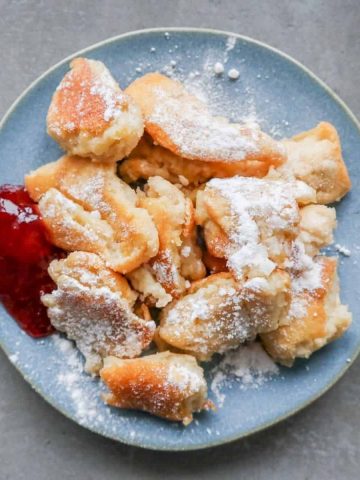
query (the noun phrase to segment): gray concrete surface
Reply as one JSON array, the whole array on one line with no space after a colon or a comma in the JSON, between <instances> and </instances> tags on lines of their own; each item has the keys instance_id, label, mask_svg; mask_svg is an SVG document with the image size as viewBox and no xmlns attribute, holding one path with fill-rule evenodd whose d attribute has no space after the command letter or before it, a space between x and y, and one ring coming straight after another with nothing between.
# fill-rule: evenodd
<instances>
[{"instance_id":1,"label":"gray concrete surface","mask_svg":"<svg viewBox=\"0 0 360 480\"><path fill-rule=\"evenodd\" d=\"M299 414L269 430L233 444L212 450L180 454L156 453L123 446L86 431L65 418L44 402L23 380L0 352L0 480L93 480L173 478L215 479L288 480L358 479L360 475L360 410L358 406L360 395L360 361L356 362L342 380L317 402ZM245 1L227 0L131 0L76 0L72 1L50 0L0 0L0 115L2 115L22 90L43 71L72 52L110 36L136 29L158 26L188 26L211 27L238 32L264 41L289 53L309 67L331 86L345 100L356 115L360 116L360 98L358 94L360 41L359 34L360 0Z\"/></svg>"}]
</instances>

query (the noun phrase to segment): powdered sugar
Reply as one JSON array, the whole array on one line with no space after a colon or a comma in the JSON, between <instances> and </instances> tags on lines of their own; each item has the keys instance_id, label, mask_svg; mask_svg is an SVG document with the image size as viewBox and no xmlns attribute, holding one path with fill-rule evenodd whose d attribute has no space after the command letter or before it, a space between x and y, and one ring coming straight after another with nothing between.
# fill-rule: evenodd
<instances>
[{"instance_id":1,"label":"powdered sugar","mask_svg":"<svg viewBox=\"0 0 360 480\"><path fill-rule=\"evenodd\" d=\"M66 405L72 409L75 419L81 424L94 428L98 428L103 424L112 425L114 421L127 423L127 419L123 419L118 415L114 416L113 411L102 402L101 395L105 390L104 386L96 379L91 379L83 373L83 361L73 343L60 335L56 334L51 337L56 355L56 369L57 373L55 383L55 389L59 391L58 396L63 399L66 398Z\"/></svg>"},{"instance_id":2,"label":"powdered sugar","mask_svg":"<svg viewBox=\"0 0 360 480\"><path fill-rule=\"evenodd\" d=\"M305 261L302 263L303 267L300 272L294 273L292 277L292 290L296 295L306 290L310 292L315 290L321 286L321 276L322 268L321 264L313 260L312 258L305 254L303 254L302 257Z\"/></svg>"},{"instance_id":3,"label":"powdered sugar","mask_svg":"<svg viewBox=\"0 0 360 480\"><path fill-rule=\"evenodd\" d=\"M191 254L191 247L186 245L187 246L182 247L181 251L181 255L186 258Z\"/></svg>"},{"instance_id":4,"label":"powdered sugar","mask_svg":"<svg viewBox=\"0 0 360 480\"><path fill-rule=\"evenodd\" d=\"M86 285L75 278L77 271L67 271L65 265L66 259L57 263L57 268L62 268L62 271L54 271L58 288L51 293L43 296L42 301L48 308L48 315L55 328L66 333L68 337L76 341L77 346L86 358L86 370L91 373L97 373L102 364L102 357L108 355L116 355L120 357L132 357L140 355L142 349L150 343L155 327L154 322L143 320L133 314L128 303L121 295L121 291L111 291L108 286L92 285L90 273L85 276L90 279L90 284ZM86 274L86 264L83 272ZM89 269L94 266L90 264Z\"/></svg>"},{"instance_id":5,"label":"powdered sugar","mask_svg":"<svg viewBox=\"0 0 360 480\"><path fill-rule=\"evenodd\" d=\"M235 80L239 78L240 74L240 73L237 69L233 68L228 71L228 76L231 80Z\"/></svg>"},{"instance_id":6,"label":"powdered sugar","mask_svg":"<svg viewBox=\"0 0 360 480\"><path fill-rule=\"evenodd\" d=\"M278 257L282 258L282 268L287 269L291 278L291 301L287 319L303 317L306 313L308 302L307 293L313 292L322 286L322 264L306 254L304 244L297 236L299 232L298 227L300 218L299 211L291 183L281 180L265 180L250 178L234 177L230 179L213 179L207 183L208 194L212 195L213 190L225 200L231 215L221 207L218 213L221 227L227 234L229 239L229 244L226 248L227 265L232 272L239 280L250 279L247 283L255 287L260 281L264 282L269 276L278 264ZM215 200L211 197L205 197L205 203L219 205L219 199Z\"/></svg>"},{"instance_id":7,"label":"powdered sugar","mask_svg":"<svg viewBox=\"0 0 360 480\"><path fill-rule=\"evenodd\" d=\"M224 65L220 62L216 62L214 65L213 70L214 68L214 73L217 75L221 75L224 71Z\"/></svg>"},{"instance_id":8,"label":"powdered sugar","mask_svg":"<svg viewBox=\"0 0 360 480\"><path fill-rule=\"evenodd\" d=\"M298 294L294 294L294 291L291 300L287 317L290 320L303 318L306 314L308 306L308 299L305 297L303 297Z\"/></svg>"},{"instance_id":9,"label":"powdered sugar","mask_svg":"<svg viewBox=\"0 0 360 480\"><path fill-rule=\"evenodd\" d=\"M47 116L48 133L58 141L66 152L85 158L89 157L96 161L114 162L125 157L135 147L143 133L143 121L139 107L120 88L104 65L98 61L81 58L71 61L72 70L67 74L53 98Z\"/></svg>"},{"instance_id":10,"label":"powdered sugar","mask_svg":"<svg viewBox=\"0 0 360 480\"><path fill-rule=\"evenodd\" d=\"M286 264L285 264L291 275L292 302L290 306L289 317L299 318L305 315L306 311L307 301L303 294L305 292L312 292L322 286L322 263L315 260L305 253L305 248L303 243L298 238L292 243L290 257Z\"/></svg>"},{"instance_id":11,"label":"powdered sugar","mask_svg":"<svg viewBox=\"0 0 360 480\"><path fill-rule=\"evenodd\" d=\"M225 64L228 62L230 53L234 48L236 44L237 40L237 38L233 36L229 36L226 41L226 43L224 55L224 62Z\"/></svg>"},{"instance_id":12,"label":"powdered sugar","mask_svg":"<svg viewBox=\"0 0 360 480\"><path fill-rule=\"evenodd\" d=\"M106 122L110 121L121 113L121 110L118 105L124 102L124 95L120 92L114 92L114 85L111 86L107 83L105 83L102 78L101 80L97 80L95 84L91 86L90 91L91 95L96 95L100 97L103 101L104 105L104 110L103 117Z\"/></svg>"},{"instance_id":13,"label":"powdered sugar","mask_svg":"<svg viewBox=\"0 0 360 480\"><path fill-rule=\"evenodd\" d=\"M2 198L0 200L0 207L1 211L14 216L17 217L17 222L22 223L30 223L34 221L38 220L39 217L35 214L33 212L32 208L28 207L23 207L19 208L16 204L9 200Z\"/></svg>"},{"instance_id":14,"label":"powdered sugar","mask_svg":"<svg viewBox=\"0 0 360 480\"><path fill-rule=\"evenodd\" d=\"M99 62L92 60L80 60L86 63L88 70L81 70L81 67L74 66L72 70L66 75L58 87L56 91L68 91L67 97L64 97L63 101L68 102L73 102L76 98L76 103L71 107L76 108L76 113L80 119L88 115L88 107L89 97L93 96L101 99L103 106L103 117L104 121L108 122L121 114L121 107L126 101L126 97L120 89L108 70ZM69 131L73 131L76 125L73 121L68 121L62 126ZM74 93L78 87L77 84L80 80L79 75L84 75L79 85L81 89L77 98Z\"/></svg>"},{"instance_id":15,"label":"powdered sugar","mask_svg":"<svg viewBox=\"0 0 360 480\"><path fill-rule=\"evenodd\" d=\"M212 114L225 116L240 123L245 124L258 125L259 121L256 111L254 89L252 85L248 85L243 81L237 85L233 82L231 93L227 85L230 79L222 75L229 58L229 54L234 47L236 42L236 37L229 37L227 41L227 45L221 54L211 48L204 52L202 56L197 61L197 68L187 73L181 66L182 62L182 58L176 58L176 68L173 66L171 61L166 63L160 70L171 78L182 82L187 91L194 95L200 100L206 104ZM237 58L236 70L240 72L241 66L245 60ZM241 106L236 102L234 102L234 95L241 101ZM152 71L152 65L149 63L146 67Z\"/></svg>"},{"instance_id":16,"label":"powdered sugar","mask_svg":"<svg viewBox=\"0 0 360 480\"><path fill-rule=\"evenodd\" d=\"M181 390L189 392L196 392L204 385L204 381L203 377L199 375L199 371L191 368L187 365L183 364L180 362L177 363L173 362L171 362L167 371L167 383L177 386Z\"/></svg>"},{"instance_id":17,"label":"powdered sugar","mask_svg":"<svg viewBox=\"0 0 360 480\"><path fill-rule=\"evenodd\" d=\"M16 364L19 358L19 352L16 352L10 355L9 356L9 360L14 364Z\"/></svg>"},{"instance_id":18,"label":"powdered sugar","mask_svg":"<svg viewBox=\"0 0 360 480\"><path fill-rule=\"evenodd\" d=\"M64 368L57 375L57 382L60 387L65 389L73 403L75 414L80 423L94 420L98 414L96 400L86 395L86 391L83 387L84 378L82 372L83 366L76 349L70 341L58 335L54 335L52 338L55 348L59 350L64 356L65 361Z\"/></svg>"},{"instance_id":19,"label":"powdered sugar","mask_svg":"<svg viewBox=\"0 0 360 480\"><path fill-rule=\"evenodd\" d=\"M229 36L227 39L226 43L226 47L225 52L227 53L234 49L234 48L236 44L237 38L233 36Z\"/></svg>"},{"instance_id":20,"label":"powdered sugar","mask_svg":"<svg viewBox=\"0 0 360 480\"><path fill-rule=\"evenodd\" d=\"M43 218L51 230L56 232L57 242L60 242L62 247L76 250L84 249L84 245L90 247L96 245L99 251L112 241L114 234L112 228L105 220L95 217L81 206L68 198L58 190L54 189L50 189L44 194L39 203L39 209ZM74 248L77 242L81 242L82 248ZM84 187L83 192L88 191Z\"/></svg>"},{"instance_id":21,"label":"powdered sugar","mask_svg":"<svg viewBox=\"0 0 360 480\"><path fill-rule=\"evenodd\" d=\"M206 320L209 315L210 315L212 308L208 300L205 296L198 295L193 303L192 302L191 308L186 308L190 306L185 306L185 314L184 322L189 325L198 319L202 319ZM179 321L179 313L176 309L172 309L167 317L167 321L169 326L173 325L177 325ZM182 334L179 332L180 336Z\"/></svg>"},{"instance_id":22,"label":"powdered sugar","mask_svg":"<svg viewBox=\"0 0 360 480\"><path fill-rule=\"evenodd\" d=\"M214 370L213 373L213 377L211 382L210 387L216 398L216 406L220 408L221 407L222 407L225 401L226 397L226 396L222 391L223 386L224 388L225 383L229 378L230 377L226 374L217 366Z\"/></svg>"},{"instance_id":23,"label":"powdered sugar","mask_svg":"<svg viewBox=\"0 0 360 480\"><path fill-rule=\"evenodd\" d=\"M164 249L166 250L161 251L161 255L153 261L151 265L156 277L157 281L162 285L166 284L175 285L179 284L180 275L178 269L174 263L172 252L168 249Z\"/></svg>"},{"instance_id":24,"label":"powdered sugar","mask_svg":"<svg viewBox=\"0 0 360 480\"><path fill-rule=\"evenodd\" d=\"M337 243L336 245L335 243L335 248L338 252L347 257L349 257L351 254L351 250L348 248L344 246Z\"/></svg>"},{"instance_id":25,"label":"powdered sugar","mask_svg":"<svg viewBox=\"0 0 360 480\"><path fill-rule=\"evenodd\" d=\"M254 342L249 344L240 346L237 350L233 350L226 353L220 363L215 367L211 384L211 388L217 399L217 404L220 408L224 404L225 396L221 389L225 386L226 382L234 378L240 382L240 389L254 388L258 388L273 376L279 374L279 369L277 366L264 350L259 342Z\"/></svg>"},{"instance_id":26,"label":"powdered sugar","mask_svg":"<svg viewBox=\"0 0 360 480\"><path fill-rule=\"evenodd\" d=\"M228 233L231 244L228 249L228 266L238 279L243 279L245 272L249 277L263 276L267 277L274 269L276 265L269 257L268 248L263 244L264 239L286 234L291 235L299 220L299 212L297 204L288 185L282 181L268 181L254 178L234 177L229 179L214 179L208 182L208 187L222 196L227 202L231 216L228 227Z\"/></svg>"},{"instance_id":27,"label":"powdered sugar","mask_svg":"<svg viewBox=\"0 0 360 480\"><path fill-rule=\"evenodd\" d=\"M158 86L154 91L155 99L155 107L147 121L159 126L170 138L173 143L178 147L181 154L187 158L204 159L211 161L239 161L245 158L249 152L256 152L257 146L258 130L246 128L237 124L232 124L223 118L213 117L205 104L190 96L183 90L176 93L170 92Z\"/></svg>"},{"instance_id":28,"label":"powdered sugar","mask_svg":"<svg viewBox=\"0 0 360 480\"><path fill-rule=\"evenodd\" d=\"M276 293L270 288L263 289L262 281L248 287L246 283L243 288L238 288L233 278L213 278L195 292L185 296L169 308L162 317L159 335L167 342L186 352L192 353L202 360L207 360L215 353L222 353L246 341L253 339L258 332L271 330L278 327L278 319L274 311L274 305L279 304L277 308L279 314L284 307L282 298L283 294L282 285L275 285Z\"/></svg>"}]
</instances>

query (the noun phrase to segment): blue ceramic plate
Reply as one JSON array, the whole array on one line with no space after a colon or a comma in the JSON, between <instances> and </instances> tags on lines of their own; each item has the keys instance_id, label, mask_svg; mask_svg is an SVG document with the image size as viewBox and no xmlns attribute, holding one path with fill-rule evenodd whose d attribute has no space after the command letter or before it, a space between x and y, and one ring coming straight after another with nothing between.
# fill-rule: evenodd
<instances>
[{"instance_id":1,"label":"blue ceramic plate","mask_svg":"<svg viewBox=\"0 0 360 480\"><path fill-rule=\"evenodd\" d=\"M335 237L353 252L351 256L340 260L340 272L343 302L349 304L355 319L348 332L340 339L313 355L309 361L299 361L293 369L282 368L281 373L257 388L247 388L235 379L228 381L223 391L226 396L224 406L215 413L203 413L187 428L137 412L111 410L99 400L99 383L80 373L82 358L57 337L40 340L35 340L25 335L2 308L0 315L0 339L2 347L24 377L53 406L84 427L125 443L158 450L191 450L222 444L245 436L275 423L304 407L321 395L338 380L358 354L360 343L359 304L360 293L358 275L359 249L356 244L360 225L360 133L358 123L347 107L318 79L301 65L282 53L256 41L233 34L207 30L183 29L137 31L114 38L77 53L103 61L123 87L143 73L156 70L175 75L191 86L207 91L214 109L231 115L234 119L256 115L263 129L277 137L289 136L314 126L321 120L331 121L340 133L344 154L353 182L353 191L337 206L338 226ZM45 132L45 119L52 93L67 70L70 57L52 68L31 85L9 110L1 125L0 139L1 183L22 183L24 173L59 157L62 152ZM221 76L212 75L212 66L216 61L225 64L225 73ZM229 79L226 73L231 68L236 68L241 74L236 81ZM208 367L208 379L212 375Z\"/></svg>"}]
</instances>

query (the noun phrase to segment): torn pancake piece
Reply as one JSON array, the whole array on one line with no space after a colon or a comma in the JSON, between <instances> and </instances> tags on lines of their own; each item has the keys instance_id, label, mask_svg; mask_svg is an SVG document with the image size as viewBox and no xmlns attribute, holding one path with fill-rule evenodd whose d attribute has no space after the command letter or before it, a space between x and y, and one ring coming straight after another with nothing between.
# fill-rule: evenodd
<instances>
[{"instance_id":1,"label":"torn pancake piece","mask_svg":"<svg viewBox=\"0 0 360 480\"><path fill-rule=\"evenodd\" d=\"M151 217L157 229L159 237L159 251L147 264L140 267L142 273L146 275L146 279L141 280L137 271L131 272L128 277L136 289L145 296L151 291L152 296L157 295L157 306L164 306L164 297L162 293L163 289L170 298L178 298L186 290L186 280L197 280L205 276L206 270L202 262L202 251L196 243L196 227L194 219L194 208L192 203L177 187L161 177L150 177L143 191L138 192L139 206L147 211ZM154 288L156 283L160 284L158 288ZM149 275L149 274L153 276L153 282Z\"/></svg>"},{"instance_id":2,"label":"torn pancake piece","mask_svg":"<svg viewBox=\"0 0 360 480\"><path fill-rule=\"evenodd\" d=\"M142 300L145 300L150 306L154 306L158 308L162 308L172 301L172 297L157 280L154 273L149 265L144 265L127 274L127 277L135 290L140 293Z\"/></svg>"},{"instance_id":3,"label":"torn pancake piece","mask_svg":"<svg viewBox=\"0 0 360 480\"><path fill-rule=\"evenodd\" d=\"M300 233L298 238L304 245L306 254L313 257L319 254L321 248L333 243L333 232L336 227L336 212L335 208L328 207L324 205L311 204L300 209Z\"/></svg>"},{"instance_id":4,"label":"torn pancake piece","mask_svg":"<svg viewBox=\"0 0 360 480\"><path fill-rule=\"evenodd\" d=\"M137 144L143 133L143 121L140 109L136 104L133 99L124 93L111 75L109 71L102 62L84 58L75 58L70 64L71 69L65 76L54 93L47 116L47 129L50 136L59 143L62 148L70 154L85 157L89 157L96 162L115 162L127 156Z\"/></svg>"},{"instance_id":5,"label":"torn pancake piece","mask_svg":"<svg viewBox=\"0 0 360 480\"><path fill-rule=\"evenodd\" d=\"M339 283L336 270L337 266L337 259L328 257L319 257L316 261L321 267L321 279L317 288L298 288L292 291L292 295L290 309L279 328L268 333L261 334L262 343L269 354L278 362L287 366L292 366L296 358L307 358L315 351L341 336L351 324L351 314L346 306L341 304L339 296Z\"/></svg>"},{"instance_id":6,"label":"torn pancake piece","mask_svg":"<svg viewBox=\"0 0 360 480\"><path fill-rule=\"evenodd\" d=\"M199 191L197 196L196 213L197 222L204 228L204 235L207 248L210 254L219 258L225 258L229 269L239 281L255 277L268 277L277 266L283 266L287 259L291 244L299 232L300 212L291 184L280 180L274 180L238 177L234 177L230 179L214 179L208 182L204 191Z\"/></svg>"},{"instance_id":7,"label":"torn pancake piece","mask_svg":"<svg viewBox=\"0 0 360 480\"><path fill-rule=\"evenodd\" d=\"M32 199L39 202L39 209L54 244L68 251L86 251L99 254L113 270L126 273L135 269L157 254L159 246L158 233L149 213L143 208L139 208L138 199L135 192L115 174L115 165L95 164L79 157L65 156L57 161L43 166L25 176L25 185Z\"/></svg>"},{"instance_id":8,"label":"torn pancake piece","mask_svg":"<svg viewBox=\"0 0 360 480\"><path fill-rule=\"evenodd\" d=\"M140 107L144 116L146 130L156 143L169 150L181 157L193 160L209 162L216 162L243 163L244 169L242 173L246 174L247 169L252 169L251 163L263 162L267 167L281 165L286 159L283 147L277 142L254 126L231 123L225 118L213 116L206 105L196 97L187 92L181 83L158 73L150 73L139 78L129 85L126 91L137 103Z\"/></svg>"},{"instance_id":9,"label":"torn pancake piece","mask_svg":"<svg viewBox=\"0 0 360 480\"><path fill-rule=\"evenodd\" d=\"M314 128L296 135L294 137L282 141L287 153L288 160L284 165L284 169L289 169L294 175L298 179L303 181L315 189L317 198L317 203L324 204L328 204L340 200L351 189L351 183L345 163L342 156L340 140L339 136L334 126L327 122L321 122Z\"/></svg>"},{"instance_id":10,"label":"torn pancake piece","mask_svg":"<svg viewBox=\"0 0 360 480\"><path fill-rule=\"evenodd\" d=\"M197 363L193 356L165 352L130 360L123 360L113 357L109 357L104 360L104 366L100 372L101 378L112 392L104 396L104 400L110 405L121 408L141 410L172 421L181 421L186 426L193 420L193 413L212 407L207 398L207 387L202 368Z\"/></svg>"},{"instance_id":11,"label":"torn pancake piece","mask_svg":"<svg viewBox=\"0 0 360 480\"><path fill-rule=\"evenodd\" d=\"M155 145L149 135L144 135L137 146L126 159L120 163L118 171L121 178L128 183L136 182L140 179L147 179L153 176L160 176L175 184L181 184L185 186L192 185L200 185L212 178L228 178L238 175L259 177L263 177L269 172L269 164L263 161L251 160L244 160L236 162L222 161L211 162L198 160L192 160L182 157L159 145Z\"/></svg>"},{"instance_id":12,"label":"torn pancake piece","mask_svg":"<svg viewBox=\"0 0 360 480\"><path fill-rule=\"evenodd\" d=\"M155 329L155 323L151 320L144 320L133 313L132 309L137 296L130 288L126 279L120 275L107 268L99 256L91 253L81 252L73 252L65 259L52 261L49 267L49 274L58 287L52 293L43 295L41 301L47 308L48 315L53 326L74 341L85 358L85 370L90 373L97 374L102 365L102 359L107 356L112 355L123 358L130 358L139 356L143 350L147 348L152 340Z\"/></svg>"},{"instance_id":13,"label":"torn pancake piece","mask_svg":"<svg viewBox=\"0 0 360 480\"><path fill-rule=\"evenodd\" d=\"M164 342L172 348L188 353L203 361L210 360L214 353L222 353L227 350L235 348L245 341L251 340L259 333L273 330L277 328L280 320L286 313L289 307L290 293L290 278L286 272L277 270L270 275L269 279L255 278L241 285L233 277L230 273L221 273L212 275L193 284L188 293L179 300L172 303L163 309L160 316L160 327L156 335Z\"/></svg>"}]
</instances>

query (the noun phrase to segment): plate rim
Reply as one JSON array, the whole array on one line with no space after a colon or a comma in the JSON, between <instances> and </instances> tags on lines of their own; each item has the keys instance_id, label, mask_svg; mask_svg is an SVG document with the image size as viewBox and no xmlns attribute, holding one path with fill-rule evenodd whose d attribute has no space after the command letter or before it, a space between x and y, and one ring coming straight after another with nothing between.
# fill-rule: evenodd
<instances>
[{"instance_id":1,"label":"plate rim","mask_svg":"<svg viewBox=\"0 0 360 480\"><path fill-rule=\"evenodd\" d=\"M90 45L71 54L51 66L31 82L12 103L0 120L0 135L7 122L25 97L45 78L54 71L79 55L83 55L97 48L111 44L122 39L152 33L174 32L179 33L205 33L220 36L231 36L263 48L278 55L296 66L322 87L345 112L352 121L360 134L360 122L352 111L336 92L306 66L288 54L264 42L248 36L229 31L209 28L183 27L157 27L134 30L110 37ZM24 380L52 407L79 426L92 432L125 445L156 451L178 452L202 450L228 444L244 438L269 428L296 414L317 400L336 384L354 362L360 353L360 343L338 374L334 377L319 391L293 409L259 426L240 433L210 442L205 442L195 445L190 444L175 446L155 446L146 442L126 440L101 431L101 429L87 426L77 422L66 410L54 404L41 389L34 385L27 374L23 372L19 366L10 361L10 353L5 346L2 338L0 338L0 346L10 362L21 375Z\"/></svg>"}]
</instances>

